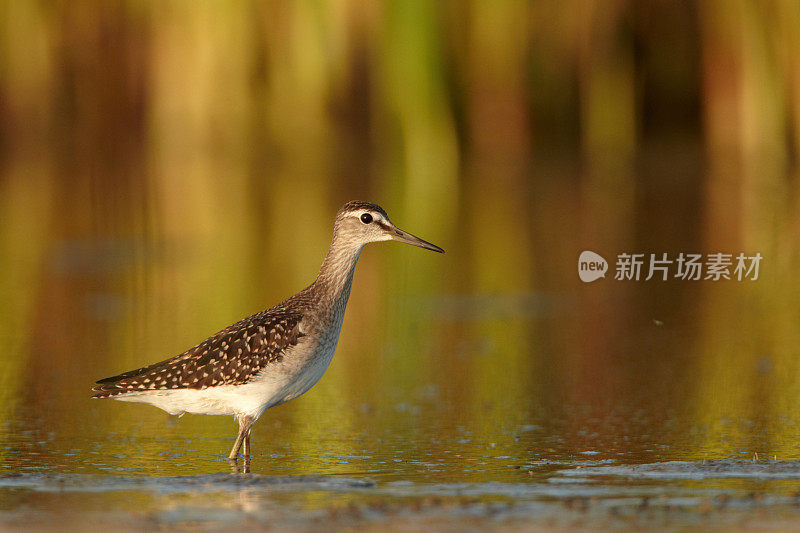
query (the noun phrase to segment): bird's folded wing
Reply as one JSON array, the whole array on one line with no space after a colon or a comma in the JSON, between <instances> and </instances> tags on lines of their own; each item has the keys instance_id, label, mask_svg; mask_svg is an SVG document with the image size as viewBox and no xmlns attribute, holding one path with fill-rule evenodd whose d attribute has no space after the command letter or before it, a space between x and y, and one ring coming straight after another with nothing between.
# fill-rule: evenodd
<instances>
[{"instance_id":1,"label":"bird's folded wing","mask_svg":"<svg viewBox=\"0 0 800 533\"><path fill-rule=\"evenodd\" d=\"M97 381L93 397L100 398L141 391L179 389L202 389L213 386L247 383L269 364L282 361L288 349L297 344L302 335L299 327L302 315L295 312L271 309L244 319L219 332L182 354L161 362Z\"/></svg>"}]
</instances>

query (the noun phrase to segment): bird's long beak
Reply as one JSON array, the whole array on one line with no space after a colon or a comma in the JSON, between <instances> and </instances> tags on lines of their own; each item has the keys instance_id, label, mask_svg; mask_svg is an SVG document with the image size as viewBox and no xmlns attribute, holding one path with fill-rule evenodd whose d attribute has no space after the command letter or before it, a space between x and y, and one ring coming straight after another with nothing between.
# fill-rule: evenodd
<instances>
[{"instance_id":1,"label":"bird's long beak","mask_svg":"<svg viewBox=\"0 0 800 533\"><path fill-rule=\"evenodd\" d=\"M417 237L411 234L401 230L393 226L389 233L392 239L401 242L409 244L440 253L445 253L445 250L431 243Z\"/></svg>"}]
</instances>

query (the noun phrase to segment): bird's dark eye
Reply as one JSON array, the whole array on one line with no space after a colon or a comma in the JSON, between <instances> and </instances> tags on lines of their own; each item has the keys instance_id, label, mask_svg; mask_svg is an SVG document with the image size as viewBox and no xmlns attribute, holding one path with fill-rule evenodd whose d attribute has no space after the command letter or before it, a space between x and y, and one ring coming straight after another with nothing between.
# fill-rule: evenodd
<instances>
[{"instance_id":1,"label":"bird's dark eye","mask_svg":"<svg viewBox=\"0 0 800 533\"><path fill-rule=\"evenodd\" d=\"M369 213L365 213L361 215L360 219L364 224L368 224L372 222L373 221L373 217Z\"/></svg>"}]
</instances>

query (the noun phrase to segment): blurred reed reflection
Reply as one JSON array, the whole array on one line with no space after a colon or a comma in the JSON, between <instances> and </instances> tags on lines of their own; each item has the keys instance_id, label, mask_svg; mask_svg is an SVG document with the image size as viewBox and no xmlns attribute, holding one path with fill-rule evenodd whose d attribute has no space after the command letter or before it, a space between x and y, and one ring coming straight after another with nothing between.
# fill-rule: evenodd
<instances>
[{"instance_id":1,"label":"blurred reed reflection","mask_svg":"<svg viewBox=\"0 0 800 533\"><path fill-rule=\"evenodd\" d=\"M271 453L291 455L294 471L319 469L321 458L350 454L355 442L383 446L362 435L366 426L408 437L396 445L417 454L444 453L468 430L472 439L506 443L517 457L576 453L592 447L644 455L676 442L667 455L691 458L761 450L796 458L798 406L798 164L800 145L800 8L796 2L575 2L239 2L0 3L0 323L0 418L6 459L33 445L44 463L60 464L75 441L97 452L154 458L184 435L206 435L196 446L206 452L228 446L210 436L228 433L229 420L189 418L167 428L155 410L86 400L92 379L173 355L245 315L274 304L312 281L327 248L335 209L349 199L381 203L398 225L448 249L444 258L390 245L369 247L362 256L337 359L321 383L303 399L267 414L255 437L280 434ZM757 282L621 282L608 278L586 286L575 275L576 256L586 248L612 258L619 253L760 252L765 259ZM538 424L560 438L519 436L519 428ZM619 431L639 433L635 443L617 439ZM462 455L475 458L485 452L464 444Z\"/></svg>"}]
</instances>

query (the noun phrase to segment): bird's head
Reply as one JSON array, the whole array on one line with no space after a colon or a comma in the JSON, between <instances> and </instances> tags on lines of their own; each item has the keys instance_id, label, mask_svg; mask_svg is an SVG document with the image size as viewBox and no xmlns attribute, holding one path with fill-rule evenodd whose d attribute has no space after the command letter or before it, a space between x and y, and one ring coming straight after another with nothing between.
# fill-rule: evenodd
<instances>
[{"instance_id":1,"label":"bird's head","mask_svg":"<svg viewBox=\"0 0 800 533\"><path fill-rule=\"evenodd\" d=\"M366 202L354 201L345 204L336 215L335 228L336 237L344 243L355 245L362 245L373 242L392 240L409 244L444 254L443 249L398 228L391 222L385 210L378 205Z\"/></svg>"}]
</instances>

